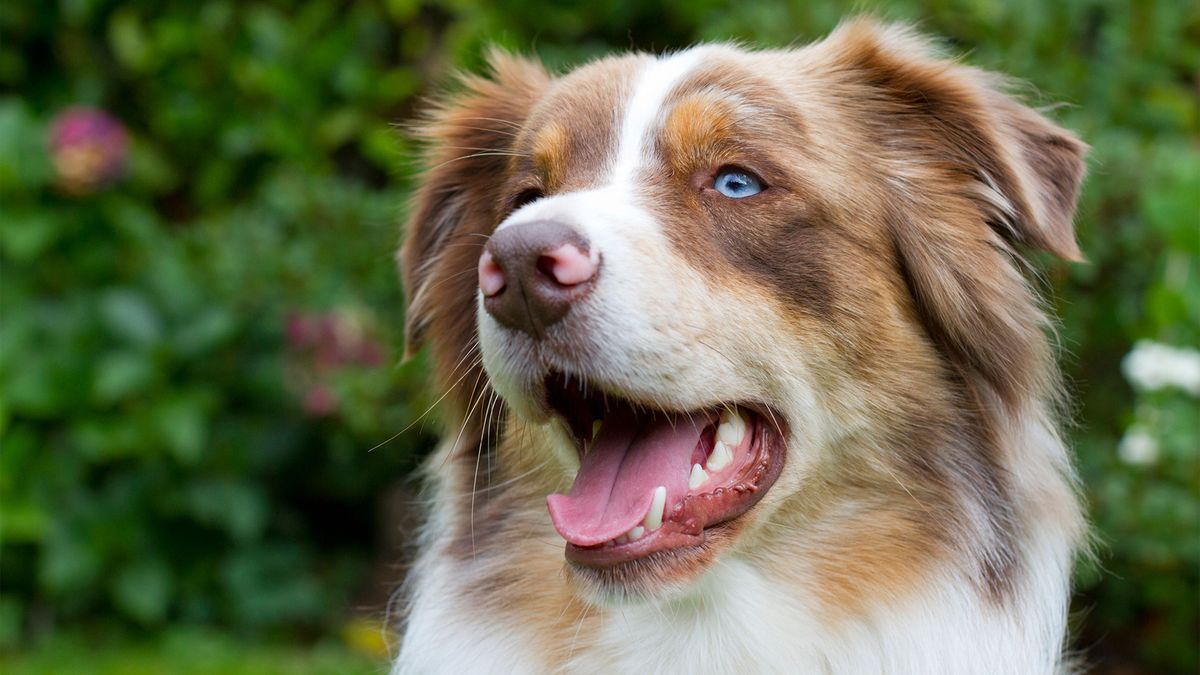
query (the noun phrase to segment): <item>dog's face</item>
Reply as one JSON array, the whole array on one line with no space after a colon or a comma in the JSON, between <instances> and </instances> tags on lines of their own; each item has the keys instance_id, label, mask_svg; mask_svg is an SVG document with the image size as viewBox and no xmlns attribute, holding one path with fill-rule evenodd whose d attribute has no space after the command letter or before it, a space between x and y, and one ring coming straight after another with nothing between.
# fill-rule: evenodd
<instances>
[{"instance_id":1,"label":"dog's face","mask_svg":"<svg viewBox=\"0 0 1200 675\"><path fill-rule=\"evenodd\" d=\"M890 495L906 494L923 509L952 509L956 480L992 480L938 469L947 452L969 452L974 432L957 410L977 405L1015 405L1041 385L1040 314L1013 261L1013 247L1023 243L1078 258L1070 226L1084 149L1075 138L998 92L986 74L926 56L926 47L906 32L859 22L800 50L752 52L725 46L702 46L664 57L640 55L601 60L555 79L528 62L496 57L494 79L468 81L468 91L439 110L430 126L432 167L418 197L403 259L410 294L410 341L432 341L443 386L454 386L478 351L488 381L510 409L505 429L510 438L538 438L557 482L547 504L575 578L594 591L652 593L686 584L723 556L775 536L771 524L811 522L854 505L888 522L909 523ZM938 547L928 528L900 526L858 538L909 536L914 546ZM459 416L469 419L479 399L469 390L457 402ZM847 512L846 527L862 525Z\"/></svg>"}]
</instances>

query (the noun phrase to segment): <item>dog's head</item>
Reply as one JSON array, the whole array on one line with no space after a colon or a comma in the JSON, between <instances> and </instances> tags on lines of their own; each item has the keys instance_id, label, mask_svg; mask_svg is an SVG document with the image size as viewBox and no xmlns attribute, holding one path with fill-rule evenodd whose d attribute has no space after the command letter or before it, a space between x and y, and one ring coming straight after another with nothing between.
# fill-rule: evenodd
<instances>
[{"instance_id":1,"label":"dog's head","mask_svg":"<svg viewBox=\"0 0 1200 675\"><path fill-rule=\"evenodd\" d=\"M1083 168L1083 143L1006 95L998 77L937 57L909 30L857 20L808 48L754 52L723 45L697 47L663 57L640 55L603 59L556 78L529 61L495 54L490 78L468 78L462 91L437 108L426 126L430 165L416 199L401 260L409 295L408 345L433 344L437 372L459 418L481 438L487 431L468 421L485 391L468 386L476 362L509 409L507 433L545 448L563 494L549 495L549 512L576 577L615 591L650 591L700 574L723 552L771 532L770 521L802 522L841 513L848 528L872 510L881 546L942 547L932 508L955 520L962 492L997 500L983 507L1005 513L1005 464L986 410L1022 408L1045 393L1048 374L1042 315L1018 268L1020 251L1029 247L1078 260L1071 222Z\"/></svg>"}]
</instances>

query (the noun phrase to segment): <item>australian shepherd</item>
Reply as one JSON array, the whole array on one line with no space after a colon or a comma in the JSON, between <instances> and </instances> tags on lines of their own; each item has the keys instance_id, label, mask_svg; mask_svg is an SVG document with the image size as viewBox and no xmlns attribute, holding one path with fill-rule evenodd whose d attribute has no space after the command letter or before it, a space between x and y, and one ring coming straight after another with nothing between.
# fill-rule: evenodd
<instances>
[{"instance_id":1,"label":"australian shepherd","mask_svg":"<svg viewBox=\"0 0 1200 675\"><path fill-rule=\"evenodd\" d=\"M410 586L396 673L1061 673L1072 564L1086 531L1069 456L1055 422L1061 387L1027 256L1038 249L1070 261L1081 258L1071 226L1087 148L1077 137L1011 96L1005 79L943 57L912 29L860 19L807 46L774 51L708 44L660 56L639 53L600 59L559 76L526 59L494 52L488 76L471 76L433 108L422 127L428 165L415 196L400 260L409 298L406 335L410 351L427 344L446 425L444 441L426 464L431 504Z\"/></svg>"}]
</instances>

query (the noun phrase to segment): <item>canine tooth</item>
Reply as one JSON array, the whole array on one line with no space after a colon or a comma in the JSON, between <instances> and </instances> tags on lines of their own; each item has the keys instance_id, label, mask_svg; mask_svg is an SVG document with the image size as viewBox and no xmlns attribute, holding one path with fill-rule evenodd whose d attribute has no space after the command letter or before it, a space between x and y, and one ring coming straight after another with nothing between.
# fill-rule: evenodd
<instances>
[{"instance_id":1,"label":"canine tooth","mask_svg":"<svg viewBox=\"0 0 1200 675\"><path fill-rule=\"evenodd\" d=\"M732 460L732 454L727 445L720 440L716 440L713 450L707 461L707 465L708 471L713 472L723 470Z\"/></svg>"},{"instance_id":2,"label":"canine tooth","mask_svg":"<svg viewBox=\"0 0 1200 675\"><path fill-rule=\"evenodd\" d=\"M639 539L643 536L645 532L645 528L641 526L635 526L625 535L621 535L628 541L635 541Z\"/></svg>"},{"instance_id":3,"label":"canine tooth","mask_svg":"<svg viewBox=\"0 0 1200 675\"><path fill-rule=\"evenodd\" d=\"M595 440L602 426L602 420L597 419L593 421L591 430L592 436L592 440Z\"/></svg>"},{"instance_id":4,"label":"canine tooth","mask_svg":"<svg viewBox=\"0 0 1200 675\"><path fill-rule=\"evenodd\" d=\"M720 422L717 432L718 438L730 447L735 447L741 443L745 435L746 427L746 423L742 416L736 411L725 410L721 413Z\"/></svg>"},{"instance_id":5,"label":"canine tooth","mask_svg":"<svg viewBox=\"0 0 1200 675\"><path fill-rule=\"evenodd\" d=\"M655 490L653 495L652 502L644 519L644 524L647 530L654 531L661 527L666 498L666 490L664 486L658 486Z\"/></svg>"},{"instance_id":6,"label":"canine tooth","mask_svg":"<svg viewBox=\"0 0 1200 675\"><path fill-rule=\"evenodd\" d=\"M695 489L704 484L708 479L708 473L702 468L700 464L694 464L689 479L689 489Z\"/></svg>"}]
</instances>

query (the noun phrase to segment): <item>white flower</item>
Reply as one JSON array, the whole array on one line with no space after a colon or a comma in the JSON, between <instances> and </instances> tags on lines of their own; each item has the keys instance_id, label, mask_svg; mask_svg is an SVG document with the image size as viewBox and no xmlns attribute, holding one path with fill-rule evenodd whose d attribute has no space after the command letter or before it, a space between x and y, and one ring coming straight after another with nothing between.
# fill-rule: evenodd
<instances>
[{"instance_id":1,"label":"white flower","mask_svg":"<svg viewBox=\"0 0 1200 675\"><path fill-rule=\"evenodd\" d=\"M1122 461L1131 465L1146 466L1156 464L1159 454L1159 446L1157 441L1145 428L1137 426L1131 426L1118 444L1118 455Z\"/></svg>"},{"instance_id":2,"label":"white flower","mask_svg":"<svg viewBox=\"0 0 1200 675\"><path fill-rule=\"evenodd\" d=\"M1133 350L1123 359L1122 369L1127 379L1136 387L1143 390L1153 391L1168 387L1177 387L1195 396L1200 396L1200 351L1189 348L1179 348L1147 340L1137 342Z\"/></svg>"}]
</instances>

